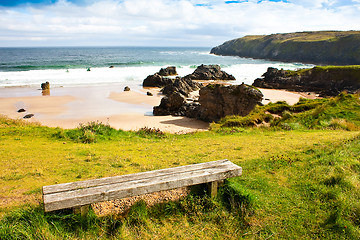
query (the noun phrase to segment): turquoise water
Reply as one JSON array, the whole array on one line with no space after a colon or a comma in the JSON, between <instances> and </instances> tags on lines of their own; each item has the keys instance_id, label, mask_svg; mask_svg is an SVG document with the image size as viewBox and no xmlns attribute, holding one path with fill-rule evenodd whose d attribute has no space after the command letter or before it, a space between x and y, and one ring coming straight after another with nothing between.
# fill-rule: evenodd
<instances>
[{"instance_id":1,"label":"turquoise water","mask_svg":"<svg viewBox=\"0 0 360 240\"><path fill-rule=\"evenodd\" d=\"M53 86L88 85L107 85L116 83L132 85L136 86L140 85L145 77L158 71L161 67L172 66L176 66L180 75L185 75L191 73L198 65L205 64L219 64L222 69L235 76L237 80L236 83L244 82L250 84L264 73L268 66L287 69L295 69L311 66L298 63L286 63L227 56L217 56L209 54L210 48L139 47L55 47L53 48L0 48L0 87L19 86L36 86L45 81L50 81ZM89 67L91 71L86 71Z\"/></svg>"}]
</instances>

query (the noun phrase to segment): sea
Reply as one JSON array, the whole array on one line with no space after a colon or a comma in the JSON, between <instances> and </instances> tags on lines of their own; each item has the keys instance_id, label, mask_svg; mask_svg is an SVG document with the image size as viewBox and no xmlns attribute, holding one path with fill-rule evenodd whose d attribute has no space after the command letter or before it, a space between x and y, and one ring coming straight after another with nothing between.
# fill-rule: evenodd
<instances>
[{"instance_id":1,"label":"sea","mask_svg":"<svg viewBox=\"0 0 360 240\"><path fill-rule=\"evenodd\" d=\"M52 88L57 87L92 86L124 85L136 88L141 88L142 82L148 75L156 73L162 68L175 65L180 76L184 76L193 72L200 64L218 64L225 71L235 76L236 80L233 84L252 84L255 79L261 77L268 67L290 69L309 68L313 65L298 63L288 63L231 56L217 56L210 53L211 48L203 47L42 47L38 48L0 48L0 88L17 87L39 87L42 82L50 82Z\"/></svg>"}]
</instances>

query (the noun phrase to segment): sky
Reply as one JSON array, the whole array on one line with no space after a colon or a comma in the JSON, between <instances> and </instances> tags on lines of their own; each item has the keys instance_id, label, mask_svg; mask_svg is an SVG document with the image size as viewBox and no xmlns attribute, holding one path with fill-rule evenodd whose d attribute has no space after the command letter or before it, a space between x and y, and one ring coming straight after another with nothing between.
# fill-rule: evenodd
<instances>
[{"instance_id":1,"label":"sky","mask_svg":"<svg viewBox=\"0 0 360 240\"><path fill-rule=\"evenodd\" d=\"M225 41L249 35L257 35L292 32L326 30L360 30L360 0L229 0L223 1L217 0L86 0L0 0L0 47L64 46L198 46L211 47L219 45Z\"/></svg>"}]
</instances>

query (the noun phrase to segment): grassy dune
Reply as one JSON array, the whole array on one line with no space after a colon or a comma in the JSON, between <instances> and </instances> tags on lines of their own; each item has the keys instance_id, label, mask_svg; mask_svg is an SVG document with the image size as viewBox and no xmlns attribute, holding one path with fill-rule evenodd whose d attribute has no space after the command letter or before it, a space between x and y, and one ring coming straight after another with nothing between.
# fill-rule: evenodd
<instances>
[{"instance_id":1,"label":"grassy dune","mask_svg":"<svg viewBox=\"0 0 360 240\"><path fill-rule=\"evenodd\" d=\"M355 239L360 233L360 178L360 164L359 160L360 145L359 118L350 113L358 114L358 104L349 104L347 109L340 102L348 101L356 103L357 98L343 98L331 105L328 101L305 103L314 107L302 111L303 117L285 117L292 109L283 108L277 112L283 120L272 120L273 126L256 128L240 126L213 125L213 131L182 135L171 135L147 128L137 132L118 131L100 123L93 123L74 130L53 129L0 117L0 214L0 239L111 239L115 238L136 239L201 239L278 238L295 239ZM92 212L85 218L63 211L44 214L41 203L41 187L45 185L139 172L228 158L243 168L243 176L228 180L215 200L205 196L191 195L178 202L170 202L149 207L140 201L124 216L97 217ZM314 123L318 120L324 121L326 115L328 120L347 121L345 125L324 124L321 128L303 123ZM285 105L279 103L271 106L276 110ZM287 128L285 122L289 126L302 125L298 128ZM356 128L345 129L350 125ZM324 111L315 110L322 107ZM339 115L338 109L343 109Z\"/></svg>"}]
</instances>

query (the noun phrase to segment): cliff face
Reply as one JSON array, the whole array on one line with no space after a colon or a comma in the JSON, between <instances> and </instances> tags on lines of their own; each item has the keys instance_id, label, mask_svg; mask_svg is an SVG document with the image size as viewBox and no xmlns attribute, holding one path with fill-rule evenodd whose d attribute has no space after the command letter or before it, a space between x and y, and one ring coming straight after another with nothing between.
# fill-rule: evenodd
<instances>
[{"instance_id":1,"label":"cliff face","mask_svg":"<svg viewBox=\"0 0 360 240\"><path fill-rule=\"evenodd\" d=\"M248 36L228 41L219 46L212 48L211 53L218 55L236 56L254 58L267 59L281 61L302 62L306 63L323 64L355 65L360 63L360 31L320 31L318 32L305 32L282 34L278 34L255 36Z\"/></svg>"},{"instance_id":2,"label":"cliff face","mask_svg":"<svg viewBox=\"0 0 360 240\"><path fill-rule=\"evenodd\" d=\"M254 81L253 86L265 88L284 89L295 91L316 92L324 96L337 96L341 91L346 91L350 93L354 93L360 91L360 66L325 66L323 67L315 67L311 69L302 69L297 71L283 70L279 70L275 68L268 68L267 72L263 74L263 78L259 78Z\"/></svg>"}]
</instances>

